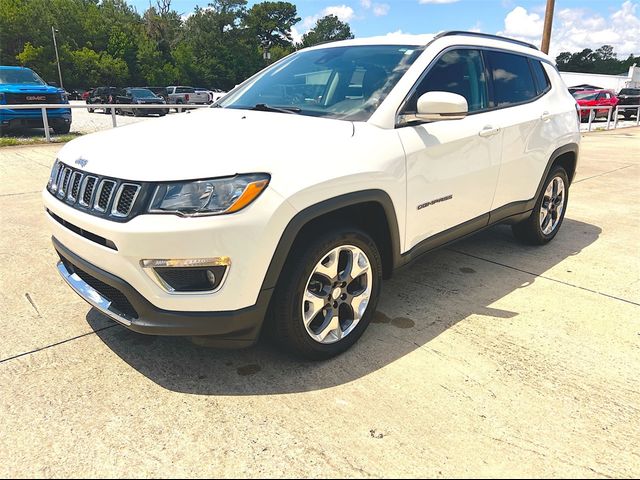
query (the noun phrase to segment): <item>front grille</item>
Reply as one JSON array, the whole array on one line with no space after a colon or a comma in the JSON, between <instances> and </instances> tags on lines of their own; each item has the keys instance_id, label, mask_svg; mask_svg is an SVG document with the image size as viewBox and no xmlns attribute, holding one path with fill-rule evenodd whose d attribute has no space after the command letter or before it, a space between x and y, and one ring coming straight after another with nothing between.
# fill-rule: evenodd
<instances>
[{"instance_id":1,"label":"front grille","mask_svg":"<svg viewBox=\"0 0 640 480\"><path fill-rule=\"evenodd\" d=\"M93 288L105 298L110 301L113 307L130 318L137 319L139 315L133 306L122 292L116 288L109 285L101 281L74 265L64 258L62 259L66 267L71 269L71 271L79 276L82 280Z\"/></svg>"},{"instance_id":2,"label":"front grille","mask_svg":"<svg viewBox=\"0 0 640 480\"><path fill-rule=\"evenodd\" d=\"M93 215L120 222L127 221L142 211L141 206L148 197L149 184L138 183L93 175L58 162L54 166L47 187L48 191L60 200L73 207Z\"/></svg>"},{"instance_id":3,"label":"front grille","mask_svg":"<svg viewBox=\"0 0 640 480\"><path fill-rule=\"evenodd\" d=\"M61 94L50 94L28 93L20 94L8 93L5 94L7 103L11 105L30 104L57 104L62 103Z\"/></svg>"}]
</instances>

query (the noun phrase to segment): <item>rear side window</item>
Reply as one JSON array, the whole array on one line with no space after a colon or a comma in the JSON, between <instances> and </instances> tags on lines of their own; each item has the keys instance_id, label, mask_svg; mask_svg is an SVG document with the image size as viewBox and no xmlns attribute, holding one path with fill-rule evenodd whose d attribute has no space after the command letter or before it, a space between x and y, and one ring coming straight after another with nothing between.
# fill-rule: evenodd
<instances>
[{"instance_id":1,"label":"rear side window","mask_svg":"<svg viewBox=\"0 0 640 480\"><path fill-rule=\"evenodd\" d=\"M551 87L550 82L547 75L541 62L537 60L529 59L534 77L536 85L538 95L541 95L549 91Z\"/></svg>"},{"instance_id":2,"label":"rear side window","mask_svg":"<svg viewBox=\"0 0 640 480\"><path fill-rule=\"evenodd\" d=\"M478 50L466 49L450 50L442 55L430 69L419 85L415 93L407 105L406 111L413 112L417 111L417 99L425 93L433 91L440 91L454 93L463 96L467 100L469 112L484 110L489 107L487 89L487 83L482 56Z\"/></svg>"},{"instance_id":3,"label":"rear side window","mask_svg":"<svg viewBox=\"0 0 640 480\"><path fill-rule=\"evenodd\" d=\"M490 71L492 77L494 89L494 99L497 107L505 107L529 101L537 96L536 89L528 58L520 55L508 53L492 51L486 51L485 56L488 60Z\"/></svg>"},{"instance_id":4,"label":"rear side window","mask_svg":"<svg viewBox=\"0 0 640 480\"><path fill-rule=\"evenodd\" d=\"M180 88L176 88L176 93L195 93L195 89L194 88L184 87L178 87Z\"/></svg>"}]
</instances>

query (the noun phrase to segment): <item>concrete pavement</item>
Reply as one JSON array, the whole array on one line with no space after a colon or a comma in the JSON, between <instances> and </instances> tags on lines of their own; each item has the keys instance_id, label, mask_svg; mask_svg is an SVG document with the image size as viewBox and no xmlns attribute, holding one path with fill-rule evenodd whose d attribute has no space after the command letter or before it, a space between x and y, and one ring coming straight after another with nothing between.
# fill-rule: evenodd
<instances>
[{"instance_id":1,"label":"concrete pavement","mask_svg":"<svg viewBox=\"0 0 640 480\"><path fill-rule=\"evenodd\" d=\"M39 196L59 146L0 148L0 302L0 477L104 476L179 477L185 476L464 477L637 477L640 473L640 241L640 128L585 135L579 172L571 189L567 217L555 241L542 249L515 244L508 227L497 227L431 254L386 283L375 321L353 350L324 364L297 362L266 345L239 351L223 351L192 344L188 339L147 337L131 333L92 310L59 280Z\"/></svg>"}]
</instances>

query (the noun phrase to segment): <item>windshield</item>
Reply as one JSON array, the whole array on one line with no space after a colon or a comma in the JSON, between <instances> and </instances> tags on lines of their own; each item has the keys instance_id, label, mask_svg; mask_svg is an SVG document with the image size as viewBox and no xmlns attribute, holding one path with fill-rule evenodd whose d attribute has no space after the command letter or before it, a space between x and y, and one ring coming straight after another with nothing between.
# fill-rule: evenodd
<instances>
[{"instance_id":1,"label":"windshield","mask_svg":"<svg viewBox=\"0 0 640 480\"><path fill-rule=\"evenodd\" d=\"M573 97L577 100L596 100L598 93L575 93Z\"/></svg>"},{"instance_id":2,"label":"windshield","mask_svg":"<svg viewBox=\"0 0 640 480\"><path fill-rule=\"evenodd\" d=\"M621 95L640 95L640 89L622 89L620 92Z\"/></svg>"},{"instance_id":3,"label":"windshield","mask_svg":"<svg viewBox=\"0 0 640 480\"><path fill-rule=\"evenodd\" d=\"M151 90L142 88L132 88L134 89L130 89L131 95L134 97L143 98L150 97L155 98L156 96Z\"/></svg>"},{"instance_id":4,"label":"windshield","mask_svg":"<svg viewBox=\"0 0 640 480\"><path fill-rule=\"evenodd\" d=\"M263 71L247 84L222 100L218 105L224 108L251 109L267 107L291 111L303 115L315 116L349 120L364 121L370 117L409 67L423 51L423 47L390 45L352 46L327 48L298 52Z\"/></svg>"},{"instance_id":5,"label":"windshield","mask_svg":"<svg viewBox=\"0 0 640 480\"><path fill-rule=\"evenodd\" d=\"M42 85L46 85L46 83L34 72L28 69L0 69L0 84L19 84Z\"/></svg>"}]
</instances>

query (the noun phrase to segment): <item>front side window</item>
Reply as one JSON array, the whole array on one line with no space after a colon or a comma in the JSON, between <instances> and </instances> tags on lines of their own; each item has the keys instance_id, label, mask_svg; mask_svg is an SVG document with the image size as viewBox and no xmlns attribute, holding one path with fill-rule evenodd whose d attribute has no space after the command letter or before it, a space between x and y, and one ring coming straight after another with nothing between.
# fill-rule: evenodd
<instances>
[{"instance_id":1,"label":"front side window","mask_svg":"<svg viewBox=\"0 0 640 480\"><path fill-rule=\"evenodd\" d=\"M485 57L488 62L493 82L494 90L494 99L497 107L505 107L529 101L535 98L537 94L528 58L520 55L502 52L492 51L485 51Z\"/></svg>"},{"instance_id":2,"label":"front side window","mask_svg":"<svg viewBox=\"0 0 640 480\"><path fill-rule=\"evenodd\" d=\"M364 45L355 46L331 47L298 52L273 65L256 76L245 85L223 99L217 106L240 109L279 109L303 115L358 121L366 121L373 113L423 50L423 47L394 45Z\"/></svg>"},{"instance_id":3,"label":"front side window","mask_svg":"<svg viewBox=\"0 0 640 480\"><path fill-rule=\"evenodd\" d=\"M487 84L484 66L481 54L478 50L465 49L447 51L429 68L428 72L409 101L405 110L409 112L416 112L418 98L425 93L433 91L439 91L453 93L463 96L467 100L469 112L484 110L489 107Z\"/></svg>"}]
</instances>

